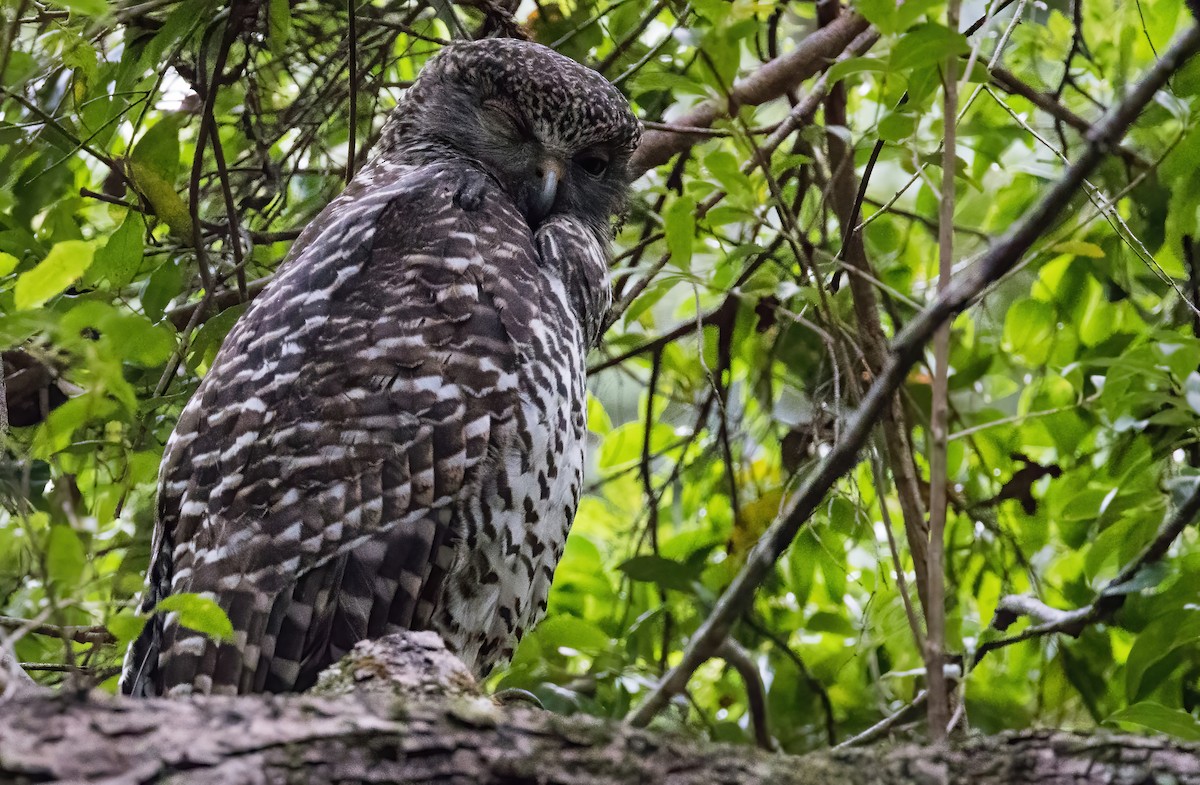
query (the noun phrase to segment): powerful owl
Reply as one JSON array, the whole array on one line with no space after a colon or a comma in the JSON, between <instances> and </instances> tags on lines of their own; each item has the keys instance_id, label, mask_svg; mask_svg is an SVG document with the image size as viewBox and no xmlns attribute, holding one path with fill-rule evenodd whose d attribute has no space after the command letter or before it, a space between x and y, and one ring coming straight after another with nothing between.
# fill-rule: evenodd
<instances>
[{"instance_id":1,"label":"powerful owl","mask_svg":"<svg viewBox=\"0 0 1200 785\"><path fill-rule=\"evenodd\" d=\"M132 695L302 690L359 640L405 629L433 629L476 674L485 675L544 613L549 587L580 497L585 437L585 353L597 339L610 299L607 268L613 216L622 209L640 127L623 96L600 75L542 46L512 39L453 44L431 59L388 120L374 158L302 234L281 270L230 333L166 445L144 612L172 593L195 592L215 599L233 621L234 639L221 643L180 625L175 613L155 615L127 653L121 688Z\"/></svg>"}]
</instances>

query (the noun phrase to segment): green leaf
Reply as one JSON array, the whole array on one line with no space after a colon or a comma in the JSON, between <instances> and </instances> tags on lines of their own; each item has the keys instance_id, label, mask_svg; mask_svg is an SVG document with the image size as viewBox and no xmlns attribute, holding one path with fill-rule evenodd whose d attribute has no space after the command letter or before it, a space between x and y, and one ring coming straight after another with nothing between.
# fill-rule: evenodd
<instances>
[{"instance_id":1,"label":"green leaf","mask_svg":"<svg viewBox=\"0 0 1200 785\"><path fill-rule=\"evenodd\" d=\"M37 60L31 55L25 52L11 51L10 59L7 67L0 76L0 83L10 87L18 87L37 73L39 69Z\"/></svg>"},{"instance_id":2,"label":"green leaf","mask_svg":"<svg viewBox=\"0 0 1200 785\"><path fill-rule=\"evenodd\" d=\"M160 601L155 608L155 612L177 612L179 624L216 640L223 641L231 640L233 636L233 627L225 611L213 600L198 594L184 593L169 596Z\"/></svg>"},{"instance_id":3,"label":"green leaf","mask_svg":"<svg viewBox=\"0 0 1200 785\"><path fill-rule=\"evenodd\" d=\"M805 633L812 633L823 632L848 638L852 638L861 634L842 613L836 613L828 611L817 611L808 618L804 624Z\"/></svg>"},{"instance_id":4,"label":"green leaf","mask_svg":"<svg viewBox=\"0 0 1200 785\"><path fill-rule=\"evenodd\" d=\"M183 288L183 274L179 265L173 262L168 262L161 265L150 277L142 293L141 300L144 312L147 317L156 322L162 319L165 313L165 309L172 299L180 294Z\"/></svg>"},{"instance_id":5,"label":"green leaf","mask_svg":"<svg viewBox=\"0 0 1200 785\"><path fill-rule=\"evenodd\" d=\"M698 578L698 572L675 560L653 555L640 555L632 558L619 565L618 569L635 581L653 583L665 589L672 589L682 591L691 591L692 582Z\"/></svg>"},{"instance_id":6,"label":"green leaf","mask_svg":"<svg viewBox=\"0 0 1200 785\"><path fill-rule=\"evenodd\" d=\"M1142 702L1118 711L1108 716L1105 722L1112 724L1127 724L1139 726L1156 732L1170 735L1188 741L1200 741L1200 723L1190 714L1179 709L1173 709L1154 702Z\"/></svg>"},{"instance_id":7,"label":"green leaf","mask_svg":"<svg viewBox=\"0 0 1200 785\"><path fill-rule=\"evenodd\" d=\"M896 21L900 30L905 30L927 13L941 6L944 0L904 0L896 5Z\"/></svg>"},{"instance_id":8,"label":"green leaf","mask_svg":"<svg viewBox=\"0 0 1200 785\"><path fill-rule=\"evenodd\" d=\"M896 16L896 3L892 0L858 0L855 4L855 10L865 18L883 34L889 35L899 32Z\"/></svg>"},{"instance_id":9,"label":"green leaf","mask_svg":"<svg viewBox=\"0 0 1200 785\"><path fill-rule=\"evenodd\" d=\"M796 596L801 608L807 601L814 587L816 562L820 546L815 537L811 527L805 527L795 539L788 555L788 586Z\"/></svg>"},{"instance_id":10,"label":"green leaf","mask_svg":"<svg viewBox=\"0 0 1200 785\"><path fill-rule=\"evenodd\" d=\"M173 113L165 116L143 134L134 146L130 156L131 162L147 168L169 183L173 183L181 170L179 137L180 121Z\"/></svg>"},{"instance_id":11,"label":"green leaf","mask_svg":"<svg viewBox=\"0 0 1200 785\"><path fill-rule=\"evenodd\" d=\"M123 648L140 635L148 619L144 616L132 613L126 612L112 616L108 619L105 626L108 630L117 640L118 648Z\"/></svg>"},{"instance_id":12,"label":"green leaf","mask_svg":"<svg viewBox=\"0 0 1200 785\"><path fill-rule=\"evenodd\" d=\"M680 94L707 96L707 91L703 85L686 76L662 71L645 70L639 73L633 80L638 92L657 91L669 91Z\"/></svg>"},{"instance_id":13,"label":"green leaf","mask_svg":"<svg viewBox=\"0 0 1200 785\"><path fill-rule=\"evenodd\" d=\"M700 16L712 23L719 23L729 12L729 5L721 0L696 0L693 5Z\"/></svg>"},{"instance_id":14,"label":"green leaf","mask_svg":"<svg viewBox=\"0 0 1200 785\"><path fill-rule=\"evenodd\" d=\"M672 263L679 268L685 270L690 268L696 225L696 204L693 198L683 196L674 200L664 212L664 221L667 245L670 253Z\"/></svg>"},{"instance_id":15,"label":"green leaf","mask_svg":"<svg viewBox=\"0 0 1200 785\"><path fill-rule=\"evenodd\" d=\"M63 315L59 323L59 331L64 343L88 330L94 331L110 357L116 357L142 367L156 367L167 360L176 347L174 337L168 328L155 325L143 316L118 309L103 302L89 300L76 305Z\"/></svg>"},{"instance_id":16,"label":"green leaf","mask_svg":"<svg viewBox=\"0 0 1200 785\"><path fill-rule=\"evenodd\" d=\"M970 49L966 37L937 23L928 23L916 27L904 34L893 48L891 54L891 67L897 71L909 71L937 65L951 57L968 53Z\"/></svg>"},{"instance_id":17,"label":"green leaf","mask_svg":"<svg viewBox=\"0 0 1200 785\"><path fill-rule=\"evenodd\" d=\"M613 424L611 419L600 400L590 392L587 392L587 425L590 432L603 436L607 434L612 430Z\"/></svg>"},{"instance_id":18,"label":"green leaf","mask_svg":"<svg viewBox=\"0 0 1200 785\"><path fill-rule=\"evenodd\" d=\"M89 272L89 279L94 280L107 280L113 288L122 288L131 282L142 264L144 224L141 216L130 210L118 228L109 238L106 244L96 251L94 264Z\"/></svg>"},{"instance_id":19,"label":"green leaf","mask_svg":"<svg viewBox=\"0 0 1200 785\"><path fill-rule=\"evenodd\" d=\"M1085 574L1089 580L1094 580L1109 563L1119 567L1119 556L1131 537L1136 531L1139 521L1132 517L1125 517L1109 526L1093 538L1085 556Z\"/></svg>"},{"instance_id":20,"label":"green leaf","mask_svg":"<svg viewBox=\"0 0 1200 785\"><path fill-rule=\"evenodd\" d=\"M180 119L175 115L168 115L144 133L132 150L127 172L137 188L149 202L157 218L167 224L173 234L180 239L190 243L192 232L191 216L186 204L176 191L174 185L181 171L179 139Z\"/></svg>"},{"instance_id":21,"label":"green leaf","mask_svg":"<svg viewBox=\"0 0 1200 785\"><path fill-rule=\"evenodd\" d=\"M95 396L85 395L67 401L62 405L52 411L46 419L39 427L33 443L33 452L36 457L45 459L67 448L73 440L75 432L91 418L107 412L112 406L106 402L97 403Z\"/></svg>"},{"instance_id":22,"label":"green leaf","mask_svg":"<svg viewBox=\"0 0 1200 785\"><path fill-rule=\"evenodd\" d=\"M878 28L880 32L888 35L903 31L930 10L940 5L943 0L905 0L901 4L891 0L858 0L854 8Z\"/></svg>"},{"instance_id":23,"label":"green leaf","mask_svg":"<svg viewBox=\"0 0 1200 785\"><path fill-rule=\"evenodd\" d=\"M1104 295L1100 284L1093 279L1088 279L1078 329L1080 340L1088 347L1097 346L1112 336L1118 327L1117 312Z\"/></svg>"},{"instance_id":24,"label":"green leaf","mask_svg":"<svg viewBox=\"0 0 1200 785\"><path fill-rule=\"evenodd\" d=\"M886 73L888 69L888 63L880 58L863 56L850 58L834 63L827 71L827 84L831 85L851 75L859 73Z\"/></svg>"},{"instance_id":25,"label":"green leaf","mask_svg":"<svg viewBox=\"0 0 1200 785\"><path fill-rule=\"evenodd\" d=\"M606 651L612 643L609 636L593 624L570 615L558 615L547 619L536 628L536 637L544 649L557 652L561 649L589 652Z\"/></svg>"},{"instance_id":26,"label":"green leaf","mask_svg":"<svg viewBox=\"0 0 1200 785\"><path fill-rule=\"evenodd\" d=\"M176 238L190 243L192 234L191 216L187 205L175 190L169 179L151 165L139 162L131 162L128 168L130 176L137 188L149 202L156 217L168 226Z\"/></svg>"},{"instance_id":27,"label":"green leaf","mask_svg":"<svg viewBox=\"0 0 1200 785\"><path fill-rule=\"evenodd\" d=\"M911 114L902 112L890 112L881 119L878 126L879 137L885 141L900 142L914 133L918 119Z\"/></svg>"},{"instance_id":28,"label":"green leaf","mask_svg":"<svg viewBox=\"0 0 1200 785\"><path fill-rule=\"evenodd\" d=\"M1122 583L1105 587L1102 593L1104 597L1134 594L1155 588L1163 583L1168 576L1169 567L1159 561L1144 567L1136 573L1134 577Z\"/></svg>"},{"instance_id":29,"label":"green leaf","mask_svg":"<svg viewBox=\"0 0 1200 785\"><path fill-rule=\"evenodd\" d=\"M104 337L109 340L117 354L130 363L149 368L155 368L168 360L175 348L174 336L166 329L155 325L140 315L134 314L125 314L104 324Z\"/></svg>"},{"instance_id":30,"label":"green leaf","mask_svg":"<svg viewBox=\"0 0 1200 785\"><path fill-rule=\"evenodd\" d=\"M1105 258L1106 255L1103 249L1099 246L1093 243L1075 240L1069 240L1057 243L1050 249L1057 253L1069 254L1088 258L1099 259Z\"/></svg>"},{"instance_id":31,"label":"green leaf","mask_svg":"<svg viewBox=\"0 0 1200 785\"><path fill-rule=\"evenodd\" d=\"M19 260L11 254L0 252L0 277L5 276L13 272L19 263Z\"/></svg>"},{"instance_id":32,"label":"green leaf","mask_svg":"<svg viewBox=\"0 0 1200 785\"><path fill-rule=\"evenodd\" d=\"M716 149L703 158L704 166L729 194L744 192L749 190L749 180L741 171L737 158L726 150Z\"/></svg>"},{"instance_id":33,"label":"green leaf","mask_svg":"<svg viewBox=\"0 0 1200 785\"><path fill-rule=\"evenodd\" d=\"M107 4L105 0L51 0L52 3L71 11L88 16L95 16L103 14L107 11Z\"/></svg>"},{"instance_id":34,"label":"green leaf","mask_svg":"<svg viewBox=\"0 0 1200 785\"><path fill-rule=\"evenodd\" d=\"M1135 701L1143 697L1158 684L1144 680L1147 672L1155 665L1169 656L1178 648L1185 645L1193 645L1200 637L1200 611L1183 610L1166 614L1154 620L1139 633L1126 659L1126 695L1128 700Z\"/></svg>"},{"instance_id":35,"label":"green leaf","mask_svg":"<svg viewBox=\"0 0 1200 785\"><path fill-rule=\"evenodd\" d=\"M605 437L597 458L599 468L608 470L620 469L637 463L641 458L645 433L644 423L634 421L625 423L615 428ZM664 423L659 422L653 424L650 430L650 450L652 455L659 455L680 439L673 428Z\"/></svg>"},{"instance_id":36,"label":"green leaf","mask_svg":"<svg viewBox=\"0 0 1200 785\"><path fill-rule=\"evenodd\" d=\"M1005 315L1004 330L1004 350L1020 356L1030 365L1040 364L1046 356L1055 331L1055 315L1053 306L1039 300L1023 299L1014 304Z\"/></svg>"},{"instance_id":37,"label":"green leaf","mask_svg":"<svg viewBox=\"0 0 1200 785\"><path fill-rule=\"evenodd\" d=\"M623 316L623 320L626 325L634 324L644 314L655 305L667 294L675 289L678 280L674 277L665 277L649 285L631 304Z\"/></svg>"},{"instance_id":38,"label":"green leaf","mask_svg":"<svg viewBox=\"0 0 1200 785\"><path fill-rule=\"evenodd\" d=\"M46 555L46 567L50 579L61 587L74 589L79 584L86 562L86 554L84 546L77 533L70 526L56 525L50 529Z\"/></svg>"},{"instance_id":39,"label":"green leaf","mask_svg":"<svg viewBox=\"0 0 1200 785\"><path fill-rule=\"evenodd\" d=\"M1166 484L1169 491L1172 505L1177 508L1183 506L1197 490L1198 485L1200 485L1200 475L1195 474L1195 470L1184 470L1179 476L1168 479Z\"/></svg>"},{"instance_id":40,"label":"green leaf","mask_svg":"<svg viewBox=\"0 0 1200 785\"><path fill-rule=\"evenodd\" d=\"M276 56L281 55L291 35L292 19L290 4L289 0L270 0L268 10L268 42L271 53Z\"/></svg>"},{"instance_id":41,"label":"green leaf","mask_svg":"<svg viewBox=\"0 0 1200 785\"><path fill-rule=\"evenodd\" d=\"M21 274L17 280L14 292L15 305L19 309L35 308L62 292L82 275L92 263L95 249L88 241L70 240L55 244L43 261L33 268Z\"/></svg>"},{"instance_id":42,"label":"green leaf","mask_svg":"<svg viewBox=\"0 0 1200 785\"><path fill-rule=\"evenodd\" d=\"M188 0L188 2L178 4L166 17L161 26L144 48L138 59L138 68L152 68L157 66L167 49L181 40L191 36L209 20L215 9L215 0Z\"/></svg>"},{"instance_id":43,"label":"green leaf","mask_svg":"<svg viewBox=\"0 0 1200 785\"><path fill-rule=\"evenodd\" d=\"M243 304L238 304L212 317L195 333L190 346L188 366L203 374L210 367L225 338L247 306Z\"/></svg>"}]
</instances>

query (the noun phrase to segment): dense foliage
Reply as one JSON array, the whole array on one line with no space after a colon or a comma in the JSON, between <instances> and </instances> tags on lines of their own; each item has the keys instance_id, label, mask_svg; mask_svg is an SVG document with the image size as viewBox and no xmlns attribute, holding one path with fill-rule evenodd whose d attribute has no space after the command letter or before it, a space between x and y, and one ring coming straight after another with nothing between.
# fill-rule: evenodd
<instances>
[{"instance_id":1,"label":"dense foliage","mask_svg":"<svg viewBox=\"0 0 1200 785\"><path fill-rule=\"evenodd\" d=\"M833 88L811 121L760 157L760 146L816 80L760 105L742 104L680 155L641 177L616 244L614 324L593 360L589 486L557 576L548 615L495 685L531 689L551 710L623 717L673 661L797 484L827 451L871 376L871 330L863 325L863 296L889 336L932 298L937 283L944 65L956 57L960 74L953 247L957 275L1028 209L1077 152L1090 123L1192 22L1181 0L966 3L960 33L951 30L940 0L863 0L855 7L881 35L866 55L843 58L822 79ZM366 2L335 5L314 0L5 0L0 28L0 334L10 422L0 453L0 616L18 657L40 681L110 678L122 650L97 629L69 644L20 624L105 627L120 643L139 628L132 606L147 562L158 462L176 417L246 302L283 259L298 230L340 190L406 85L443 42L481 29L514 32L501 2ZM1144 547L1200 471L1200 268L1197 262L1200 63L1180 72L1021 264L953 323L950 358L946 559L947 650L961 673L962 724L987 731L1045 725L1084 728L1123 721L1199 739L1200 542L1186 531L1165 560L1140 573L1121 607L1070 636L1038 635L973 660L982 643L1021 631L989 629L1001 597L1022 593L1060 610L1081 608ZM722 739L754 741L745 674L762 678L771 733L792 752L840 741L913 702L925 685L924 657L897 583L895 548L916 617L921 615L901 496L929 508L933 350L903 386L899 418L886 421L910 448L903 456L875 441L807 524L733 633L741 647L703 665L671 718ZM531 37L598 69L622 88L643 120L669 123L702 99L725 105L733 83L806 42L830 9L787 0L536 0L514 15ZM196 625L217 633L222 623L203 602L183 603ZM915 485L892 481L903 465L915 470ZM859 238L868 269L852 264Z\"/></svg>"}]
</instances>

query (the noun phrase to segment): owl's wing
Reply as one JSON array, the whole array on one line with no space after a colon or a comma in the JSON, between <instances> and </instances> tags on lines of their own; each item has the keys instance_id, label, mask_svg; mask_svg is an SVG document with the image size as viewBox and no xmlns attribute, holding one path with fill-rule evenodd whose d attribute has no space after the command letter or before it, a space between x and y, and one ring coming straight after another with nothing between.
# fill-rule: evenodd
<instances>
[{"instance_id":1,"label":"owl's wing","mask_svg":"<svg viewBox=\"0 0 1200 785\"><path fill-rule=\"evenodd\" d=\"M447 166L404 171L374 182L363 176L322 214L298 241L302 247L230 334L168 443L160 484L160 511L146 601L147 609L168 593L210 593L234 623L234 640L220 644L178 625L173 614L153 620L128 655L125 692L286 690L301 687L339 650L387 625L407 627L424 622L452 553L454 501L474 487L491 459L513 436L519 411L518 377L538 299L537 255L525 223L495 185L464 168Z\"/></svg>"}]
</instances>

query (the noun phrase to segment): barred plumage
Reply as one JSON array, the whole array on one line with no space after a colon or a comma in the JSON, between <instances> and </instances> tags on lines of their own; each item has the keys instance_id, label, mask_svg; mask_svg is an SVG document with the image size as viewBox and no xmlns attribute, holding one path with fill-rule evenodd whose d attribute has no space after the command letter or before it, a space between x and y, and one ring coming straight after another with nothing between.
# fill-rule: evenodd
<instances>
[{"instance_id":1,"label":"barred plumage","mask_svg":"<svg viewBox=\"0 0 1200 785\"><path fill-rule=\"evenodd\" d=\"M358 640L400 629L435 629L478 675L509 655L519 635L538 620L581 493L585 423L584 358L608 306L607 251L611 215L620 209L626 183L625 166L640 130L621 95L596 74L536 44L496 39L451 46L431 60L386 127L377 156L302 234L286 264L231 332L167 444L144 610L173 593L199 592L217 599L233 621L235 639L221 645L179 625L174 614L154 617L128 653L122 688L133 694L299 690Z\"/></svg>"}]
</instances>

